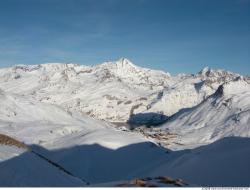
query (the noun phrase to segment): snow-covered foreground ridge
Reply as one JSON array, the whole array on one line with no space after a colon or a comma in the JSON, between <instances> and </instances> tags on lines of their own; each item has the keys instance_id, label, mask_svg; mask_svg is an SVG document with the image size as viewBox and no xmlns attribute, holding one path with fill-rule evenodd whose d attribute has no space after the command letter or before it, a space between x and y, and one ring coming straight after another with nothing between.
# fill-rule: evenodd
<instances>
[{"instance_id":1,"label":"snow-covered foreground ridge","mask_svg":"<svg viewBox=\"0 0 250 190\"><path fill-rule=\"evenodd\" d=\"M72 64L61 64L21 65L8 68L0 69L0 186L110 186L125 184L134 179L141 179L134 181L151 185L163 185L153 180L142 181L147 177L154 179L169 179L161 176L169 176L175 179L180 178L189 184L208 186L250 186L250 167L249 162L250 148L250 89L249 78L225 71L205 68L197 74L172 76L168 73L137 67L125 58L115 62L108 62L94 66L87 66ZM136 127L140 126L133 131L115 126L111 122L128 122ZM151 129L141 127L140 124L158 124L164 121L162 125L155 126Z\"/></svg>"}]
</instances>

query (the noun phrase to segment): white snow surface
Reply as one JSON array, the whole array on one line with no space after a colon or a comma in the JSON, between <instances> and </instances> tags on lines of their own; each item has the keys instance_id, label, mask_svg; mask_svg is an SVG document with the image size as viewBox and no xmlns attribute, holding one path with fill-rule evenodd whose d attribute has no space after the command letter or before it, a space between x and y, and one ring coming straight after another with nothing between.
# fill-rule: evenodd
<instances>
[{"instance_id":1,"label":"white snow surface","mask_svg":"<svg viewBox=\"0 0 250 190\"><path fill-rule=\"evenodd\" d=\"M4 146L0 145L0 186L3 187L53 187L77 186L81 186L86 185L82 181L74 177L70 176L59 170L55 167L51 165L31 152L19 148L8 146Z\"/></svg>"},{"instance_id":2,"label":"white snow surface","mask_svg":"<svg viewBox=\"0 0 250 190\"><path fill-rule=\"evenodd\" d=\"M135 65L128 60L123 58L115 62L106 62L100 65L90 66L57 63L36 65L19 65L9 68L0 69L0 134L5 134L18 140L29 146L31 150L27 150L0 144L0 186L80 186L100 184L114 184L118 181L128 180L138 177L153 177L161 175L182 179L190 184L194 184L206 186L250 186L249 150L250 122L250 93L249 78L225 71L206 68L194 75L183 75L172 76L168 73L142 68ZM169 140L169 150L158 146L153 139L131 131L121 131L109 122L125 122L134 114L159 113L170 117L166 123L158 127L165 131L177 134L176 138Z\"/></svg>"}]
</instances>

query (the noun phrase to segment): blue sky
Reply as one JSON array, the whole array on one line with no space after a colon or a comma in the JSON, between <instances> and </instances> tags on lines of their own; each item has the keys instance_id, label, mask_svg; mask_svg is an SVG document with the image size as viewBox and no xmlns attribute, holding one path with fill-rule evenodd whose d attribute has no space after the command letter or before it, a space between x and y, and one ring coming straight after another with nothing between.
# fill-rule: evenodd
<instances>
[{"instance_id":1,"label":"blue sky","mask_svg":"<svg viewBox=\"0 0 250 190\"><path fill-rule=\"evenodd\" d=\"M139 66L164 70L174 74L182 72L194 73L206 66L214 68L222 68L243 74L250 74L250 0L1 0L0 5L0 66L4 67L16 64L37 64L49 62L71 62L90 65L99 63L109 60L115 60L121 57L126 57Z\"/></svg>"}]
</instances>

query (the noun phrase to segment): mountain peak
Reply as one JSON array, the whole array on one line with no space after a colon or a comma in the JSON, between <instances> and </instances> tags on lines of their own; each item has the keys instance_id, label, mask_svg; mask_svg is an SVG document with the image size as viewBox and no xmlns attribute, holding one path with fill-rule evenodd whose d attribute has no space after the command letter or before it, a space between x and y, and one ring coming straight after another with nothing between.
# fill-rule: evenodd
<instances>
[{"instance_id":1,"label":"mountain peak","mask_svg":"<svg viewBox=\"0 0 250 190\"><path fill-rule=\"evenodd\" d=\"M200 71L199 72L200 75L207 75L213 70L209 67L207 66L205 67Z\"/></svg>"},{"instance_id":2,"label":"mountain peak","mask_svg":"<svg viewBox=\"0 0 250 190\"><path fill-rule=\"evenodd\" d=\"M129 59L125 58L121 58L116 62L114 63L118 66L125 67L136 67Z\"/></svg>"},{"instance_id":3,"label":"mountain peak","mask_svg":"<svg viewBox=\"0 0 250 190\"><path fill-rule=\"evenodd\" d=\"M103 66L122 68L123 67L134 67L134 68L136 67L129 59L125 58L120 58L119 60L115 61L108 61L101 64Z\"/></svg>"},{"instance_id":4,"label":"mountain peak","mask_svg":"<svg viewBox=\"0 0 250 190\"><path fill-rule=\"evenodd\" d=\"M120 58L120 59L116 61L105 62L99 66L102 68L103 67L108 69L119 73L119 72L122 73L125 71L128 72L134 72L136 71L138 67L135 65L129 60L125 58Z\"/></svg>"},{"instance_id":5,"label":"mountain peak","mask_svg":"<svg viewBox=\"0 0 250 190\"><path fill-rule=\"evenodd\" d=\"M239 76L240 76L240 75L236 73L232 73L232 72L220 69L218 69L214 70L208 67L203 68L200 72L199 71L197 75L203 78L226 78L231 80Z\"/></svg>"}]
</instances>

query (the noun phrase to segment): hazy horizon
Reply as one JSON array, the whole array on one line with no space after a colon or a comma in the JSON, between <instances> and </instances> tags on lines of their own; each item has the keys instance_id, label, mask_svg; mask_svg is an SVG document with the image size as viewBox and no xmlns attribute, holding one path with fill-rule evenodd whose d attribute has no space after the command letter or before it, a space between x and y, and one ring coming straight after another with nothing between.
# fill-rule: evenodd
<instances>
[{"instance_id":1,"label":"hazy horizon","mask_svg":"<svg viewBox=\"0 0 250 190\"><path fill-rule=\"evenodd\" d=\"M125 57L123 57L115 60L106 60L99 63L89 64L80 63L68 62L62 63L64 62L49 62L33 64L15 64L7 66L1 66L0 64L0 69L4 68L13 67L11 66L26 65L35 65L52 64L77 64L87 66L93 66L101 64L107 62L114 62L114 63L119 60ZM209 69L216 70L223 70L231 72L238 74L240 74L244 76L249 76L249 74L243 74L235 72L230 70L226 70L222 68L217 68L206 66L205 66L201 68L196 71L192 72L182 72L172 73L170 72L166 69L160 69L149 67L151 66L146 67L140 66L140 67L148 69L157 70L163 71L172 75L173 76L180 74L195 74L208 67ZM134 65L139 66L130 59L128 58L124 58L126 59L127 59L133 63Z\"/></svg>"}]
</instances>

